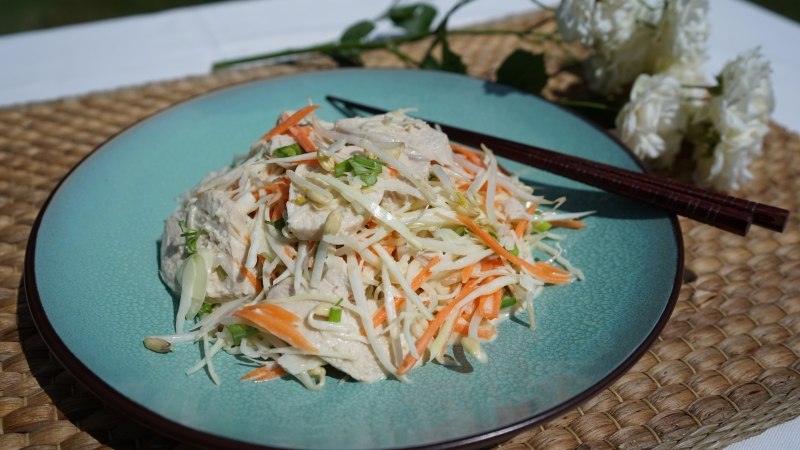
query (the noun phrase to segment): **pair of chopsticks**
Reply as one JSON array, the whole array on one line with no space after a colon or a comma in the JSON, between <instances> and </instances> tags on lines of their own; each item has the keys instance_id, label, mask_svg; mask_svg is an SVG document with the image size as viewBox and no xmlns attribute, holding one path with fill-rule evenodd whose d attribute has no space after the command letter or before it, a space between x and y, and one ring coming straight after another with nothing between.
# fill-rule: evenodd
<instances>
[{"instance_id":1,"label":"pair of chopsticks","mask_svg":"<svg viewBox=\"0 0 800 450\"><path fill-rule=\"evenodd\" d=\"M746 235L751 225L755 225L779 232L783 231L788 219L789 211L772 206L706 190L654 175L636 172L538 147L472 131L441 123L425 120L430 124L438 127L451 139L469 146L478 147L483 144L500 156L602 189L606 191L639 201L665 210L742 236ZM389 111L333 96L326 96L327 100L341 110L352 113L360 111L372 114L382 114Z\"/></svg>"}]
</instances>

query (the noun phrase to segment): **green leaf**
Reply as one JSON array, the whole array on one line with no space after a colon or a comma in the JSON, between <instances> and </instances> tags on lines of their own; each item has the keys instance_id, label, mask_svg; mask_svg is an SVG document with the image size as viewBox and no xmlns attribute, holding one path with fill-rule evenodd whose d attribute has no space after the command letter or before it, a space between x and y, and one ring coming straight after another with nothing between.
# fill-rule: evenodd
<instances>
[{"instance_id":1,"label":"green leaf","mask_svg":"<svg viewBox=\"0 0 800 450\"><path fill-rule=\"evenodd\" d=\"M457 73L465 74L467 68L459 55L451 51L446 39L442 41L442 53L441 70Z\"/></svg>"},{"instance_id":2,"label":"green leaf","mask_svg":"<svg viewBox=\"0 0 800 450\"><path fill-rule=\"evenodd\" d=\"M371 21L361 21L352 25L344 31L340 39L340 42L345 43L356 43L360 42L370 34L375 28L375 24Z\"/></svg>"},{"instance_id":3,"label":"green leaf","mask_svg":"<svg viewBox=\"0 0 800 450\"><path fill-rule=\"evenodd\" d=\"M516 50L508 56L498 69L496 74L498 82L528 92L536 94L540 93L547 83L548 77L545 69L544 58L542 54L536 54L523 50Z\"/></svg>"},{"instance_id":4,"label":"green leaf","mask_svg":"<svg viewBox=\"0 0 800 450\"><path fill-rule=\"evenodd\" d=\"M441 70L441 64L431 55L426 55L420 63L419 67L422 69L433 70Z\"/></svg>"},{"instance_id":5,"label":"green leaf","mask_svg":"<svg viewBox=\"0 0 800 450\"><path fill-rule=\"evenodd\" d=\"M373 186L377 181L377 175L382 172L382 164L378 161L363 157L363 156L356 155L336 164L333 172L336 177L340 177L349 172L358 177L362 180L365 186Z\"/></svg>"},{"instance_id":6,"label":"green leaf","mask_svg":"<svg viewBox=\"0 0 800 450\"><path fill-rule=\"evenodd\" d=\"M339 42L344 45L351 44L357 44L363 41L375 28L374 21L358 21L346 29L341 36ZM325 53L335 60L341 67L347 67L362 66L361 53L361 49L353 48L338 48Z\"/></svg>"},{"instance_id":7,"label":"green leaf","mask_svg":"<svg viewBox=\"0 0 800 450\"><path fill-rule=\"evenodd\" d=\"M429 31L437 13L436 9L430 5L422 3L393 8L389 12L389 18L393 24L406 30L409 35L423 34Z\"/></svg>"}]
</instances>

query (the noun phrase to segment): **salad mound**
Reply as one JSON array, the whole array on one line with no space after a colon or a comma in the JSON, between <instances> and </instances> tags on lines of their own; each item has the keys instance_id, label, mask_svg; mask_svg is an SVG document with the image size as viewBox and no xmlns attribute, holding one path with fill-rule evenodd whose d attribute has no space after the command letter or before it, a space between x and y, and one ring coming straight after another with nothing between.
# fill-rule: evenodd
<instances>
[{"instance_id":1,"label":"salad mound","mask_svg":"<svg viewBox=\"0 0 800 450\"><path fill-rule=\"evenodd\" d=\"M585 213L563 213L558 210L564 199L548 200L533 193L533 189L502 171L491 149L474 150L451 143L446 135L401 110L371 117L344 118L330 124L316 116L316 104L280 114L276 125L253 144L248 154L208 176L184 195L178 210L166 220L161 246L161 278L179 300L174 332L146 337L146 348L167 353L176 344L203 342L202 358L188 373L205 369L216 383L220 382L212 361L222 351L253 363L253 370L242 379L262 381L290 374L311 390L324 387L326 368L335 368L355 380L371 382L389 377L405 380L412 369L433 359L448 365L447 348L457 343L482 363L488 359L482 345L496 338L499 324L511 314L526 313L533 328L533 301L544 289L582 279L583 274L562 256L560 227L583 228Z\"/></svg>"}]
</instances>

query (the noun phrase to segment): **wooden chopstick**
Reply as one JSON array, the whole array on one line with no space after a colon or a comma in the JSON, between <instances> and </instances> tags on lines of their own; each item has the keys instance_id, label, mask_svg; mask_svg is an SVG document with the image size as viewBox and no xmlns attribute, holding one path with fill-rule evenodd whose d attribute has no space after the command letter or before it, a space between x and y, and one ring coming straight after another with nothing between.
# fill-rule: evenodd
<instances>
[{"instance_id":1,"label":"wooden chopstick","mask_svg":"<svg viewBox=\"0 0 800 450\"><path fill-rule=\"evenodd\" d=\"M747 214L751 215L752 224L780 232L784 230L789 214L787 210L764 204L704 189L655 175L630 171L618 167L568 155L559 154L559 158L569 159L572 163L583 165L594 170L608 171L641 183L649 183L663 187L724 206L742 210Z\"/></svg>"},{"instance_id":2,"label":"wooden chopstick","mask_svg":"<svg viewBox=\"0 0 800 450\"><path fill-rule=\"evenodd\" d=\"M474 147L485 145L501 156L563 176L626 197L631 198L712 226L741 235L745 235L752 223L781 233L785 227L789 212L783 209L727 195L720 194L650 174L640 173L542 148L472 131L450 125L422 119L433 125L437 126L453 140ZM346 113L362 111L374 114L386 114L386 110L327 95L327 100Z\"/></svg>"}]
</instances>

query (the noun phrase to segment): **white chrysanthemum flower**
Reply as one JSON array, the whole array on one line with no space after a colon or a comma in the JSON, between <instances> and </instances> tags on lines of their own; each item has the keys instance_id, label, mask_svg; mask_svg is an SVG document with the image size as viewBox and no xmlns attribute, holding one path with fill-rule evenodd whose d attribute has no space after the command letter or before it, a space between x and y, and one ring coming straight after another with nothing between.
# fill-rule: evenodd
<instances>
[{"instance_id":1,"label":"white chrysanthemum flower","mask_svg":"<svg viewBox=\"0 0 800 450\"><path fill-rule=\"evenodd\" d=\"M648 47L642 43L652 38L645 29L636 32L636 37L613 49L602 48L585 60L584 65L586 80L591 90L604 94L618 94L628 85L634 81L638 75L646 71L648 67Z\"/></svg>"},{"instance_id":2,"label":"white chrysanthemum flower","mask_svg":"<svg viewBox=\"0 0 800 450\"><path fill-rule=\"evenodd\" d=\"M656 38L658 27L664 7L663 0L636 1L624 0L608 0L601 2L595 2L592 18L591 31L594 53L586 62L586 77L591 89L602 94L618 94L641 73L649 69L650 50Z\"/></svg>"},{"instance_id":3,"label":"white chrysanthemum flower","mask_svg":"<svg viewBox=\"0 0 800 450\"><path fill-rule=\"evenodd\" d=\"M591 46L594 42L593 20L595 0L563 0L560 4L556 14L559 31L566 41L577 41L586 46Z\"/></svg>"},{"instance_id":4,"label":"white chrysanthemum flower","mask_svg":"<svg viewBox=\"0 0 800 450\"><path fill-rule=\"evenodd\" d=\"M681 83L674 78L666 75L652 75L642 74L636 79L631 92L630 100L622 109L616 119L617 131L621 140L640 158L664 165L671 165L679 150L686 126L686 117L681 107Z\"/></svg>"},{"instance_id":5,"label":"white chrysanthemum flower","mask_svg":"<svg viewBox=\"0 0 800 450\"><path fill-rule=\"evenodd\" d=\"M700 129L705 127L710 131L706 134L718 139L712 150L708 146L698 145L695 155L697 162L695 179L698 184L713 187L720 190L738 189L741 184L753 179L748 167L753 158L760 154L764 137L768 131L768 121L774 107L774 99L770 74L770 65L757 48L746 52L727 64L719 77L721 92L710 100L708 104L698 115Z\"/></svg>"},{"instance_id":6,"label":"white chrysanthemum flower","mask_svg":"<svg viewBox=\"0 0 800 450\"><path fill-rule=\"evenodd\" d=\"M711 82L702 69L699 64L683 64L679 63L671 66L661 73L672 77L678 80L683 87L681 100L686 114L689 118L707 103L709 97L707 87Z\"/></svg>"},{"instance_id":7,"label":"white chrysanthemum flower","mask_svg":"<svg viewBox=\"0 0 800 450\"><path fill-rule=\"evenodd\" d=\"M656 26L660 22L663 9L663 0L607 0L601 2L597 2L594 11L592 27L597 45L602 49L613 52L633 40L641 37L640 31L648 31L647 35L655 32ZM646 47L649 43L644 43Z\"/></svg>"},{"instance_id":8,"label":"white chrysanthemum flower","mask_svg":"<svg viewBox=\"0 0 800 450\"><path fill-rule=\"evenodd\" d=\"M653 51L652 71L661 72L675 65L697 66L703 63L707 58L707 42L710 32L710 27L708 17L709 0L672 0L667 3L658 28L658 34Z\"/></svg>"}]
</instances>

